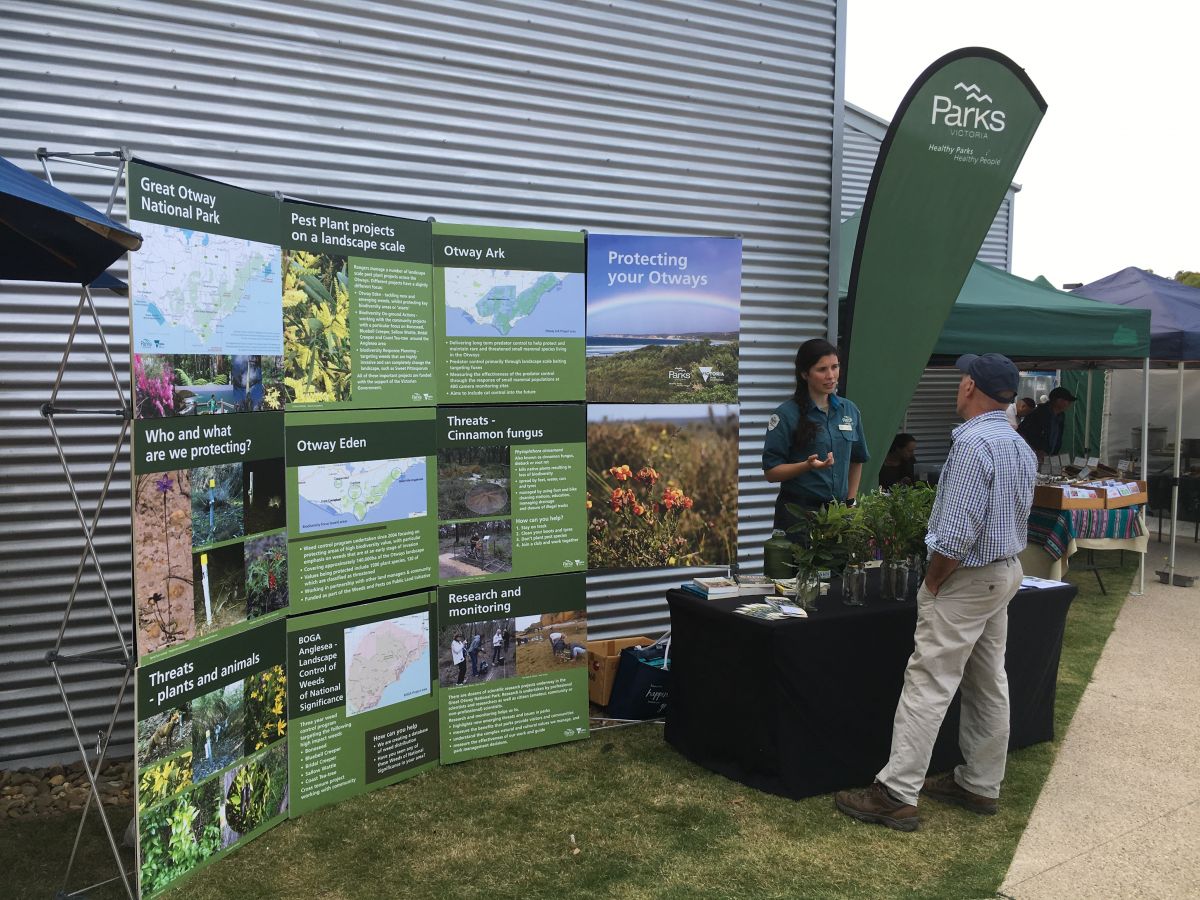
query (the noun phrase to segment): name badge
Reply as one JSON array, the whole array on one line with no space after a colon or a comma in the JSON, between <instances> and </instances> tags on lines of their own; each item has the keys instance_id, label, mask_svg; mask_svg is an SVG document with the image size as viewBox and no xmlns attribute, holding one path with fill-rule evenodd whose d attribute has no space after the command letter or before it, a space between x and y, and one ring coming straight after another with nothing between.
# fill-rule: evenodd
<instances>
[{"instance_id":1,"label":"name badge","mask_svg":"<svg viewBox=\"0 0 1200 900\"><path fill-rule=\"evenodd\" d=\"M853 431L853 424L839 424L838 429L842 431Z\"/></svg>"}]
</instances>

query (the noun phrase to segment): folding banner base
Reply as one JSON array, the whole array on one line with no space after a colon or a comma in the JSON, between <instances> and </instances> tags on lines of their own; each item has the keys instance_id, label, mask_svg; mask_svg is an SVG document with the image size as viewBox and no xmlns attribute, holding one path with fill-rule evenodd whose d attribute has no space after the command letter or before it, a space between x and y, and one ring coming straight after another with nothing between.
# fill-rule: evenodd
<instances>
[{"instance_id":1,"label":"folding banner base","mask_svg":"<svg viewBox=\"0 0 1200 900\"><path fill-rule=\"evenodd\" d=\"M136 896L136 873L126 870L118 839L101 800L99 780L118 717L133 675L136 659L130 634L123 628L93 539L130 431L131 409L124 393L89 286L83 285L49 400L41 406L82 531L82 547L73 583L68 594L57 639L45 657L55 679L91 791L83 807L75 839L56 897L77 897L105 884L120 882L131 900ZM120 424L114 428L114 446L100 493L90 519L84 510L56 422L58 416L107 419ZM113 381L113 406L106 408L75 408L58 405L58 397L85 310L90 316ZM105 729L97 733L94 746L89 747L80 731L63 673L74 665L111 666L120 680L112 699L112 711ZM88 560L97 577L111 620L113 644L99 649L66 654L62 647L71 630L71 620ZM107 880L74 890L68 888L93 803L111 851L117 874ZM110 214L130 156L127 150L84 154L52 153L40 148L37 154L49 183L54 184L47 161L53 159L102 168L116 168L105 214ZM122 598L126 609L133 608L129 598Z\"/></svg>"}]
</instances>

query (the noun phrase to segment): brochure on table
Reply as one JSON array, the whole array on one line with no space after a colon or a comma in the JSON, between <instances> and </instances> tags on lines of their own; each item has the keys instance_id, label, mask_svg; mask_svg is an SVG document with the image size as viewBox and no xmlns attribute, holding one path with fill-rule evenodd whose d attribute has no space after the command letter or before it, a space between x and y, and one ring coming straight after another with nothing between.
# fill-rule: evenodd
<instances>
[{"instance_id":1,"label":"brochure on table","mask_svg":"<svg viewBox=\"0 0 1200 900\"><path fill-rule=\"evenodd\" d=\"M293 816L371 790L402 781L438 764L438 694L435 652L431 651L431 635L435 634L433 595L421 593L288 619L288 665L294 682L289 704L290 810Z\"/></svg>"},{"instance_id":2,"label":"brochure on table","mask_svg":"<svg viewBox=\"0 0 1200 900\"><path fill-rule=\"evenodd\" d=\"M451 763L583 738L588 735L587 630L585 575L577 573L438 588L438 673L443 694L439 710L441 729L441 762Z\"/></svg>"}]
</instances>

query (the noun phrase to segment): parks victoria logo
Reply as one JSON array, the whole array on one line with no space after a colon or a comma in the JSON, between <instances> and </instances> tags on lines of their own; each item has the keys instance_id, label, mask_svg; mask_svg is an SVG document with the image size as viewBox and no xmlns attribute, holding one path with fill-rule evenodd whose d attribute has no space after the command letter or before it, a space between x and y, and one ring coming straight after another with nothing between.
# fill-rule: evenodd
<instances>
[{"instance_id":1,"label":"parks victoria logo","mask_svg":"<svg viewBox=\"0 0 1200 900\"><path fill-rule=\"evenodd\" d=\"M1004 110L996 108L992 97L976 83L967 84L959 80L949 95L935 93L932 98L930 125L945 128L945 137L964 142L982 143L982 147L964 146L960 143L929 143L929 152L951 156L956 163L985 166L999 166L1002 157L993 153L984 142L1005 130L1007 115Z\"/></svg>"}]
</instances>

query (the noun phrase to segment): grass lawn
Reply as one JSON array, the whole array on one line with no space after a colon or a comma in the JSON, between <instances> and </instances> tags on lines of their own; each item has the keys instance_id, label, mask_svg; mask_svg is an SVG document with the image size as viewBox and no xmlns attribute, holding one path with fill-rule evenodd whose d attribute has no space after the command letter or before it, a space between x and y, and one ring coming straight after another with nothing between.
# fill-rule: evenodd
<instances>
[{"instance_id":1,"label":"grass lawn","mask_svg":"<svg viewBox=\"0 0 1200 900\"><path fill-rule=\"evenodd\" d=\"M181 900L280 898L471 898L592 896L690 898L992 898L1003 878L1057 750L1058 740L1011 754L999 815L983 818L932 802L922 805L924 821L920 832L904 834L855 822L835 811L829 795L796 802L754 791L688 763L664 743L660 724L601 731L583 742L451 766L289 822L162 895ZM1106 572L1109 595L1102 596L1091 573L1079 575L1080 594L1070 610L1059 675L1055 729L1061 741L1125 598L1123 591L1135 569ZM51 896L74 831L73 823L54 821L0 825L0 842L22 864L8 867L14 897Z\"/></svg>"}]
</instances>

